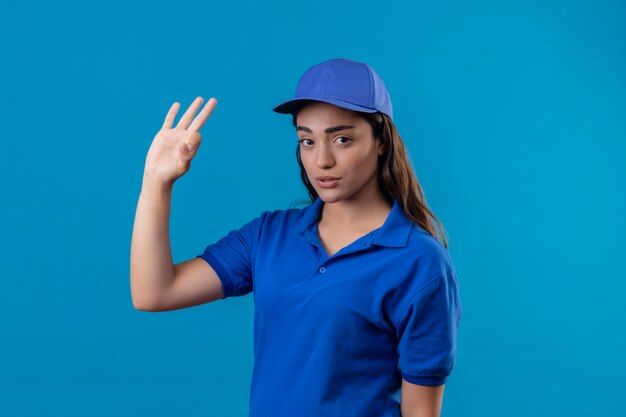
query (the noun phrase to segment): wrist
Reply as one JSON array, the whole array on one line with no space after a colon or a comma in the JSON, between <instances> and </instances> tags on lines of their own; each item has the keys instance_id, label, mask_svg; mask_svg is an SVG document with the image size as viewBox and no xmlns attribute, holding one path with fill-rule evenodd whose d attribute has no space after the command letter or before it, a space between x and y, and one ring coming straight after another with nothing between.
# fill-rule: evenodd
<instances>
[{"instance_id":1,"label":"wrist","mask_svg":"<svg viewBox=\"0 0 626 417\"><path fill-rule=\"evenodd\" d=\"M141 191L140 196L156 202L170 203L171 199L173 187L173 183L165 182L144 177Z\"/></svg>"}]
</instances>

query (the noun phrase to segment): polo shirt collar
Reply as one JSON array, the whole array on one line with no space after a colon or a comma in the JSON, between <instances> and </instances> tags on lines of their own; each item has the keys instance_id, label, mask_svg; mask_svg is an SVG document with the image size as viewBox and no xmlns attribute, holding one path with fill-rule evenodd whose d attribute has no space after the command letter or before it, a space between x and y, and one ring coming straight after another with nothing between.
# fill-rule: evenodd
<instances>
[{"instance_id":1,"label":"polo shirt collar","mask_svg":"<svg viewBox=\"0 0 626 417\"><path fill-rule=\"evenodd\" d=\"M372 243L382 246L395 247L406 247L409 235L414 224L411 220L407 218L401 206L396 199L393 199L393 206L387 218L382 226L373 232ZM318 196L313 203L302 209L302 215L295 225L295 230L294 234L305 237L315 229L324 203Z\"/></svg>"}]
</instances>

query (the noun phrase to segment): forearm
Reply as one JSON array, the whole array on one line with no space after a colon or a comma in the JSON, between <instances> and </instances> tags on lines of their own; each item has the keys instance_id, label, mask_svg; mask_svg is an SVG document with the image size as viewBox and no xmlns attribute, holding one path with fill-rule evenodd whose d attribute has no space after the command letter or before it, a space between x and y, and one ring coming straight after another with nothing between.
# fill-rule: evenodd
<instances>
[{"instance_id":1,"label":"forearm","mask_svg":"<svg viewBox=\"0 0 626 417\"><path fill-rule=\"evenodd\" d=\"M433 386L426 386L416 385L403 380L402 384L401 403L401 413L402 417L440 417L442 406L445 385Z\"/></svg>"},{"instance_id":2,"label":"forearm","mask_svg":"<svg viewBox=\"0 0 626 417\"><path fill-rule=\"evenodd\" d=\"M148 309L156 303L160 294L172 284L174 272L169 235L169 222L173 184L161 184L144 177L142 188L138 201L132 234L130 268L131 293L134 306L140 309Z\"/></svg>"}]
</instances>

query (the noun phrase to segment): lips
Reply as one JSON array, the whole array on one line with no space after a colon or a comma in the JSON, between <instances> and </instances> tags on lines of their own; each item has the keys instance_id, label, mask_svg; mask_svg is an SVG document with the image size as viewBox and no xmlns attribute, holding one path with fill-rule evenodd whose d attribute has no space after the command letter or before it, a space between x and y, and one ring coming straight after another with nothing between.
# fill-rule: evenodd
<instances>
[{"instance_id":1,"label":"lips","mask_svg":"<svg viewBox=\"0 0 626 417\"><path fill-rule=\"evenodd\" d=\"M340 179L339 177L327 176L320 176L316 177L316 180L321 181L334 181Z\"/></svg>"},{"instance_id":2,"label":"lips","mask_svg":"<svg viewBox=\"0 0 626 417\"><path fill-rule=\"evenodd\" d=\"M317 176L316 179L318 186L324 188L333 188L337 186L338 182L340 179L340 177L326 176Z\"/></svg>"}]
</instances>

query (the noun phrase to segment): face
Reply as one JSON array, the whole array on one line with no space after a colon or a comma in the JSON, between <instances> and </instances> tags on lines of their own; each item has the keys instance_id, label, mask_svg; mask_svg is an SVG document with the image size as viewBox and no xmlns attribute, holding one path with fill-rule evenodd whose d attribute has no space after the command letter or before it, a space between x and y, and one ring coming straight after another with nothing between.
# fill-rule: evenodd
<instances>
[{"instance_id":1,"label":"face","mask_svg":"<svg viewBox=\"0 0 626 417\"><path fill-rule=\"evenodd\" d=\"M321 102L313 102L302 109L297 116L297 129L301 160L310 182L322 200L327 203L331 203L344 200L349 201L372 195L378 191L377 172L378 156L383 154L384 150L379 139L374 138L371 125L355 112ZM323 177L333 177L324 180Z\"/></svg>"}]
</instances>

